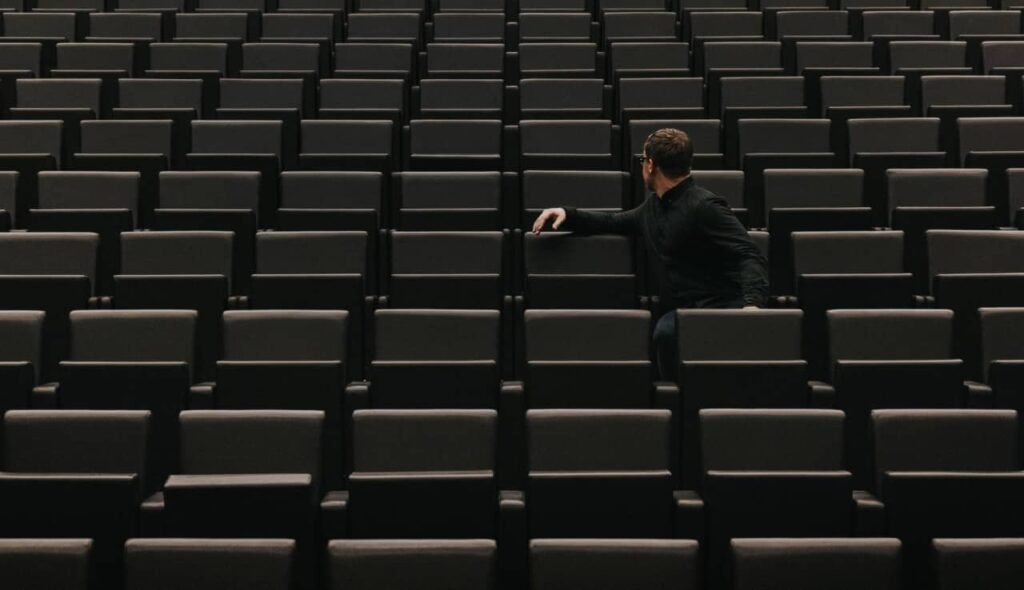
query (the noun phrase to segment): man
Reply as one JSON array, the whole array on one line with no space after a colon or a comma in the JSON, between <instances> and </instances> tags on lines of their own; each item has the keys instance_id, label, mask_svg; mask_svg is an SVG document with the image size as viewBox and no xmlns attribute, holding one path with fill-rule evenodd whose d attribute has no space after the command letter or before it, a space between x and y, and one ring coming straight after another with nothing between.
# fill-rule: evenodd
<instances>
[{"instance_id":1,"label":"man","mask_svg":"<svg viewBox=\"0 0 1024 590\"><path fill-rule=\"evenodd\" d=\"M538 235L549 222L553 230L566 229L579 233L613 233L639 235L644 239L659 286L660 316L653 334L661 378L674 381L676 358L676 308L733 308L756 309L764 304L768 291L766 260L723 199L697 185L690 174L693 146L687 134L675 129L661 129L649 135L644 144L640 162L646 188L651 193L638 208L616 213L581 211L571 208L553 208L544 210L533 224L533 232Z\"/></svg>"}]
</instances>

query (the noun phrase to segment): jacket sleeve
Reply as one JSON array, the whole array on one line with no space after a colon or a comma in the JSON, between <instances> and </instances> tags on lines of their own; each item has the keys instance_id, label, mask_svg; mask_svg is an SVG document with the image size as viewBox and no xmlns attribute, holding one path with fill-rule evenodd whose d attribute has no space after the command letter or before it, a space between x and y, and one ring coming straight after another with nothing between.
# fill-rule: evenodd
<instances>
[{"instance_id":1,"label":"jacket sleeve","mask_svg":"<svg viewBox=\"0 0 1024 590\"><path fill-rule=\"evenodd\" d=\"M745 305L763 306L768 298L767 262L760 250L753 242L748 233L725 202L718 198L707 199L699 210L700 224L709 240L723 253L725 258L735 262L741 284Z\"/></svg>"},{"instance_id":2,"label":"jacket sleeve","mask_svg":"<svg viewBox=\"0 0 1024 590\"><path fill-rule=\"evenodd\" d=\"M640 234L642 230L641 220L643 204L633 209L619 212L583 211L569 207L565 208L566 214L566 220L560 228L582 234L591 234L608 233L634 235Z\"/></svg>"}]
</instances>

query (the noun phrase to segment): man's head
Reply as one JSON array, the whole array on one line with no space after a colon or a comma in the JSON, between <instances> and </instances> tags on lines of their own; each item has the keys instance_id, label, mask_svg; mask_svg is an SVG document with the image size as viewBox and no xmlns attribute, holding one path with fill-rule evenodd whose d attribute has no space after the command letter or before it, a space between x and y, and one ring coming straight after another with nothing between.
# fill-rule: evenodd
<instances>
[{"instance_id":1,"label":"man's head","mask_svg":"<svg viewBox=\"0 0 1024 590\"><path fill-rule=\"evenodd\" d=\"M659 188L664 190L673 186L690 174L693 152L692 142L685 132L670 128L664 128L651 133L644 142L641 165L645 186L650 190L657 192Z\"/></svg>"}]
</instances>

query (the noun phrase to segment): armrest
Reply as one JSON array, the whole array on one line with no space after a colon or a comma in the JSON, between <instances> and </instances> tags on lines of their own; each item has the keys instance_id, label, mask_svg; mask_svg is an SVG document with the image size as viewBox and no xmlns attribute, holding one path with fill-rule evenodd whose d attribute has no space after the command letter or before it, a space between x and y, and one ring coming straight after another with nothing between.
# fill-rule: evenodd
<instances>
[{"instance_id":1,"label":"armrest","mask_svg":"<svg viewBox=\"0 0 1024 590\"><path fill-rule=\"evenodd\" d=\"M232 310L241 310L248 309L249 305L247 296L230 296L227 301L227 309Z\"/></svg>"},{"instance_id":2,"label":"armrest","mask_svg":"<svg viewBox=\"0 0 1024 590\"><path fill-rule=\"evenodd\" d=\"M349 499L349 492L342 490L328 492L320 503L322 530L325 539L332 539L343 538L347 536L347 503Z\"/></svg>"},{"instance_id":3,"label":"armrest","mask_svg":"<svg viewBox=\"0 0 1024 590\"><path fill-rule=\"evenodd\" d=\"M972 381L964 381L966 396L966 407L975 409L986 408L992 408L994 403L994 396L992 388L988 385L984 383Z\"/></svg>"},{"instance_id":4,"label":"armrest","mask_svg":"<svg viewBox=\"0 0 1024 590\"><path fill-rule=\"evenodd\" d=\"M498 496L499 507L498 540L498 571L499 579L511 582L505 587L520 588L526 585L525 573L528 560L528 538L525 495L522 491L508 490L501 490Z\"/></svg>"},{"instance_id":5,"label":"armrest","mask_svg":"<svg viewBox=\"0 0 1024 590\"><path fill-rule=\"evenodd\" d=\"M705 532L704 509L704 501L696 491L688 490L674 491L675 511L675 538L694 539L703 543Z\"/></svg>"},{"instance_id":6,"label":"armrest","mask_svg":"<svg viewBox=\"0 0 1024 590\"><path fill-rule=\"evenodd\" d=\"M809 400L811 408L823 408L830 409L835 408L836 400L835 402L836 395L834 387L827 383L819 381L809 381Z\"/></svg>"},{"instance_id":7,"label":"armrest","mask_svg":"<svg viewBox=\"0 0 1024 590\"><path fill-rule=\"evenodd\" d=\"M346 416L351 416L352 412L357 410L370 408L370 401L369 397L370 383L367 381L349 383L345 388L345 394L343 410Z\"/></svg>"},{"instance_id":8,"label":"armrest","mask_svg":"<svg viewBox=\"0 0 1024 590\"><path fill-rule=\"evenodd\" d=\"M886 529L884 504L868 491L855 490L852 495L855 506L855 535L862 537L871 537L884 536Z\"/></svg>"},{"instance_id":9,"label":"armrest","mask_svg":"<svg viewBox=\"0 0 1024 590\"><path fill-rule=\"evenodd\" d=\"M145 536L158 537L164 536L164 525L163 521L164 501L164 497L162 492L157 492L142 501L139 516L140 520L139 524L141 534Z\"/></svg>"},{"instance_id":10,"label":"armrest","mask_svg":"<svg viewBox=\"0 0 1024 590\"><path fill-rule=\"evenodd\" d=\"M915 295L914 298L915 306L921 308L931 308L935 307L935 298L930 295Z\"/></svg>"},{"instance_id":11,"label":"armrest","mask_svg":"<svg viewBox=\"0 0 1024 590\"><path fill-rule=\"evenodd\" d=\"M188 405L189 409L212 409L214 406L214 383L207 382L193 385L190 388L188 398Z\"/></svg>"},{"instance_id":12,"label":"armrest","mask_svg":"<svg viewBox=\"0 0 1024 590\"><path fill-rule=\"evenodd\" d=\"M670 430L670 463L673 467L673 484L678 486L680 470L676 467L680 465L679 449L681 448L680 434L681 418L681 401L679 388L677 384L665 381L658 381L654 383L652 407L656 409L670 410L672 417L672 422Z\"/></svg>"},{"instance_id":13,"label":"armrest","mask_svg":"<svg viewBox=\"0 0 1024 590\"><path fill-rule=\"evenodd\" d=\"M498 486L505 488L521 488L525 485L526 473L525 440L525 422L526 404L523 383L519 381L506 381L501 384L498 402L498 453L499 475Z\"/></svg>"},{"instance_id":14,"label":"armrest","mask_svg":"<svg viewBox=\"0 0 1024 590\"><path fill-rule=\"evenodd\" d=\"M57 399L59 384L55 382L34 386L30 395L30 407L34 409L53 409L57 408Z\"/></svg>"}]
</instances>

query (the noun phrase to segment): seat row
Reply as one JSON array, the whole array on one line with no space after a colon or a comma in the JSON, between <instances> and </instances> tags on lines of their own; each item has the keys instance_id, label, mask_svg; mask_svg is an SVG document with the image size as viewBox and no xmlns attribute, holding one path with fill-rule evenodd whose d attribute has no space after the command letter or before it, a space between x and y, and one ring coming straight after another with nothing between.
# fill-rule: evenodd
<instances>
[{"instance_id":1,"label":"seat row","mask_svg":"<svg viewBox=\"0 0 1024 590\"><path fill-rule=\"evenodd\" d=\"M174 455L165 421L188 408L292 408L325 411L329 438L339 444L352 433L350 419L358 409L487 409L496 411L501 425L497 442L504 481L520 482L524 448L523 413L537 409L579 408L668 409L672 466L690 486L699 476L697 415L705 407L838 408L846 413L845 463L861 486L869 477L866 425L870 411L881 408L1024 408L1021 384L1024 351L1013 335L1024 325L1024 314L1018 308L982 308L975 317L958 317L948 310L830 310L826 315L828 338L810 355L802 350L800 310L678 311L677 361L657 381L651 360L649 312L619 310L532 310L525 312L521 343L502 343L500 319L497 311L384 309L374 312L372 334L360 331L346 311L242 310L225 312L212 329L215 342L210 346L209 328L193 310L78 310L50 322L70 324L70 349L61 356L59 334L50 335L43 312L13 311L0 315L0 329L10 339L3 356L4 408L148 408L165 424L159 440L163 455ZM519 381L502 377L508 349L519 345ZM331 482L350 465L337 447L330 447ZM361 364L363 338L371 341L365 372ZM971 341L953 341L957 328Z\"/></svg>"},{"instance_id":2,"label":"seat row","mask_svg":"<svg viewBox=\"0 0 1024 590\"><path fill-rule=\"evenodd\" d=\"M99 578L116 588L126 540L134 536L183 538L294 538L296 586L313 589L325 539L491 539L492 569L503 587L519 587L527 568L529 539L591 539L695 539L701 543L708 588L727 588L730 548L746 537L894 537L902 543L902 557L892 543L888 555L913 589L928 578L932 539L948 537L1019 537L1024 535L1024 473L1020 469L1017 413L999 410L876 410L871 417L874 471L865 488L855 485L842 460L843 412L825 410L705 410L701 412L702 475L695 488L680 487L669 462L669 411L531 410L527 415L529 475L523 492L500 487L495 477L495 417L493 411L360 410L353 417L353 470L343 491L326 483L321 449L333 443L322 435L323 412L290 410L211 410L180 413L180 454L168 477L156 477L147 458L147 433L159 423L148 411L8 411L4 418L5 473L0 474L4 535L17 537L80 536L93 539L93 558ZM886 580L898 588L898 575Z\"/></svg>"},{"instance_id":3,"label":"seat row","mask_svg":"<svg viewBox=\"0 0 1024 590\"><path fill-rule=\"evenodd\" d=\"M782 585L793 590L810 590L825 582L836 590L900 590L900 540L891 538L823 538L815 539L738 539L731 542L732 570L735 590L755 590ZM488 540L332 540L326 546L327 590L370 590L384 586L398 590L490 590L501 587L495 576L496 544ZM248 540L131 538L125 543L124 590L146 590L156 588L193 588L197 590L215 590L230 584L265 590L292 590L295 541L278 539ZM701 590L698 542L683 540L573 540L539 539L529 542L530 588L537 590L610 584L642 590L654 590L666 583L679 590ZM92 542L88 539L0 539L0 561L8 566L0 580L13 587L27 586L88 590ZM1024 555L1024 541L1016 539L941 539L932 541L936 555L934 578L944 590L969 590L982 583L988 590L1012 590L1019 576L1018 563Z\"/></svg>"}]
</instances>

